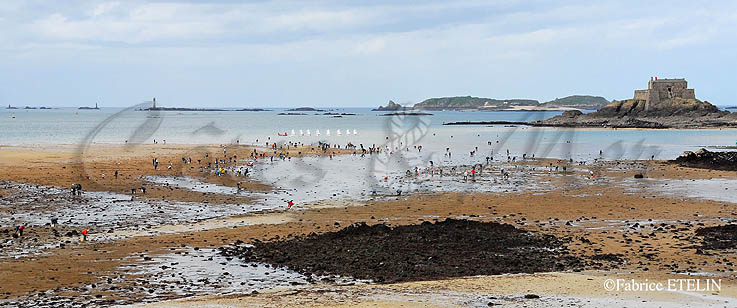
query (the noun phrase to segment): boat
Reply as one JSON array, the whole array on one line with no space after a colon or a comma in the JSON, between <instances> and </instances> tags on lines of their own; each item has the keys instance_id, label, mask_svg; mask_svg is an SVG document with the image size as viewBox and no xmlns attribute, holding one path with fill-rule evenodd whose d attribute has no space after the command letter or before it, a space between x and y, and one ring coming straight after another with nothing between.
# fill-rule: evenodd
<instances>
[{"instance_id":1,"label":"boat","mask_svg":"<svg viewBox=\"0 0 737 308\"><path fill-rule=\"evenodd\" d=\"M293 128L291 131L291 135L293 136L296 135L295 131Z\"/></svg>"},{"instance_id":2,"label":"boat","mask_svg":"<svg viewBox=\"0 0 737 308\"><path fill-rule=\"evenodd\" d=\"M299 131L299 135L302 136L304 136L304 134L303 130L300 129Z\"/></svg>"},{"instance_id":3,"label":"boat","mask_svg":"<svg viewBox=\"0 0 737 308\"><path fill-rule=\"evenodd\" d=\"M328 128L326 131L326 135L329 136L331 135L330 131Z\"/></svg>"},{"instance_id":4,"label":"boat","mask_svg":"<svg viewBox=\"0 0 737 308\"><path fill-rule=\"evenodd\" d=\"M358 134L356 129L354 129L353 132L354 135L357 135Z\"/></svg>"},{"instance_id":5,"label":"boat","mask_svg":"<svg viewBox=\"0 0 737 308\"><path fill-rule=\"evenodd\" d=\"M16 115L14 114L12 114L12 118L16 118Z\"/></svg>"},{"instance_id":6,"label":"boat","mask_svg":"<svg viewBox=\"0 0 737 308\"><path fill-rule=\"evenodd\" d=\"M276 135L281 136L287 136L287 133L285 132L283 133L279 133Z\"/></svg>"},{"instance_id":7,"label":"boat","mask_svg":"<svg viewBox=\"0 0 737 308\"><path fill-rule=\"evenodd\" d=\"M350 135L350 130L348 129L347 128L345 134L348 135Z\"/></svg>"},{"instance_id":8,"label":"boat","mask_svg":"<svg viewBox=\"0 0 737 308\"><path fill-rule=\"evenodd\" d=\"M315 134L316 136L320 136L320 132L319 129L317 129Z\"/></svg>"},{"instance_id":9,"label":"boat","mask_svg":"<svg viewBox=\"0 0 737 308\"><path fill-rule=\"evenodd\" d=\"M336 135L341 136L342 134L340 130L338 130L340 129L336 130Z\"/></svg>"},{"instance_id":10,"label":"boat","mask_svg":"<svg viewBox=\"0 0 737 308\"><path fill-rule=\"evenodd\" d=\"M309 129L306 130L306 135L309 136L311 135L311 133Z\"/></svg>"}]
</instances>

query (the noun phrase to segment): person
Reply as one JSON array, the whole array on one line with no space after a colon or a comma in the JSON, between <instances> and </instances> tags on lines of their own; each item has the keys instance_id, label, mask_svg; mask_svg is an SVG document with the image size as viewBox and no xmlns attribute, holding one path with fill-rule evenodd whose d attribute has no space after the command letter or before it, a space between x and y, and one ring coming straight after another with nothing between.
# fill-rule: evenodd
<instances>
[{"instance_id":1,"label":"person","mask_svg":"<svg viewBox=\"0 0 737 308\"><path fill-rule=\"evenodd\" d=\"M291 208L294 204L293 200L289 200L288 203L288 208Z\"/></svg>"},{"instance_id":2,"label":"person","mask_svg":"<svg viewBox=\"0 0 737 308\"><path fill-rule=\"evenodd\" d=\"M241 184L239 181L237 184L237 192L240 192L241 188Z\"/></svg>"},{"instance_id":3,"label":"person","mask_svg":"<svg viewBox=\"0 0 737 308\"><path fill-rule=\"evenodd\" d=\"M117 179L118 177L118 170L115 170L114 173L114 178Z\"/></svg>"},{"instance_id":4,"label":"person","mask_svg":"<svg viewBox=\"0 0 737 308\"><path fill-rule=\"evenodd\" d=\"M472 177L472 181L475 181L475 173L476 173L475 169L472 169L471 172Z\"/></svg>"},{"instance_id":5,"label":"person","mask_svg":"<svg viewBox=\"0 0 737 308\"><path fill-rule=\"evenodd\" d=\"M142 185L141 188L140 187L142 193L144 194L146 193L146 189L145 185Z\"/></svg>"},{"instance_id":6,"label":"person","mask_svg":"<svg viewBox=\"0 0 737 308\"><path fill-rule=\"evenodd\" d=\"M105 172L101 173L101 178L104 179L105 179L105 173L103 173Z\"/></svg>"},{"instance_id":7,"label":"person","mask_svg":"<svg viewBox=\"0 0 737 308\"><path fill-rule=\"evenodd\" d=\"M54 228L55 228L56 225L58 221L58 219L54 217L55 218L51 218L51 227Z\"/></svg>"},{"instance_id":8,"label":"person","mask_svg":"<svg viewBox=\"0 0 737 308\"><path fill-rule=\"evenodd\" d=\"M85 230L81 230L83 231L81 232L83 236L82 241L84 241L82 242L87 241L88 230L87 229L83 229Z\"/></svg>"},{"instance_id":9,"label":"person","mask_svg":"<svg viewBox=\"0 0 737 308\"><path fill-rule=\"evenodd\" d=\"M401 196L402 190L401 189L397 189L396 193L397 191L397 196Z\"/></svg>"},{"instance_id":10,"label":"person","mask_svg":"<svg viewBox=\"0 0 737 308\"><path fill-rule=\"evenodd\" d=\"M17 233L18 237L22 237L23 236L23 232L25 228L26 227L22 224L16 227L16 235Z\"/></svg>"},{"instance_id":11,"label":"person","mask_svg":"<svg viewBox=\"0 0 737 308\"><path fill-rule=\"evenodd\" d=\"M464 181L467 181L468 171L464 171L463 177Z\"/></svg>"}]
</instances>

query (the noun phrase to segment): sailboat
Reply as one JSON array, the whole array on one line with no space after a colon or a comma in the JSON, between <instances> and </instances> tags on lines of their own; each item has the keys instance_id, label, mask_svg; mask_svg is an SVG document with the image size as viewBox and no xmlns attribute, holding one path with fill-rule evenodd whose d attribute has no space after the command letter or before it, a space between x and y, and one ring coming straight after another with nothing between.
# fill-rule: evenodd
<instances>
[{"instance_id":1,"label":"sailboat","mask_svg":"<svg viewBox=\"0 0 737 308\"><path fill-rule=\"evenodd\" d=\"M328 128L326 131L326 135L329 136L331 135L330 131Z\"/></svg>"},{"instance_id":2,"label":"sailboat","mask_svg":"<svg viewBox=\"0 0 737 308\"><path fill-rule=\"evenodd\" d=\"M342 135L340 130L338 130L340 129L336 130L336 135L341 136Z\"/></svg>"},{"instance_id":3,"label":"sailboat","mask_svg":"<svg viewBox=\"0 0 737 308\"><path fill-rule=\"evenodd\" d=\"M302 136L304 136L304 134L303 130L300 129L299 131L299 135Z\"/></svg>"},{"instance_id":4,"label":"sailboat","mask_svg":"<svg viewBox=\"0 0 737 308\"><path fill-rule=\"evenodd\" d=\"M291 136L297 135L295 133L295 131L293 128L291 131Z\"/></svg>"},{"instance_id":5,"label":"sailboat","mask_svg":"<svg viewBox=\"0 0 737 308\"><path fill-rule=\"evenodd\" d=\"M345 134L348 135L350 135L350 130L348 129L347 128Z\"/></svg>"},{"instance_id":6,"label":"sailboat","mask_svg":"<svg viewBox=\"0 0 737 308\"><path fill-rule=\"evenodd\" d=\"M315 134L316 136L320 136L320 132L319 129L317 129Z\"/></svg>"},{"instance_id":7,"label":"sailboat","mask_svg":"<svg viewBox=\"0 0 737 308\"><path fill-rule=\"evenodd\" d=\"M307 129L306 131L306 135L309 136L311 135L310 129Z\"/></svg>"},{"instance_id":8,"label":"sailboat","mask_svg":"<svg viewBox=\"0 0 737 308\"><path fill-rule=\"evenodd\" d=\"M12 114L12 117L13 119L17 117L16 116L15 114Z\"/></svg>"},{"instance_id":9,"label":"sailboat","mask_svg":"<svg viewBox=\"0 0 737 308\"><path fill-rule=\"evenodd\" d=\"M353 132L354 135L357 135L358 134L356 129L354 129Z\"/></svg>"}]
</instances>

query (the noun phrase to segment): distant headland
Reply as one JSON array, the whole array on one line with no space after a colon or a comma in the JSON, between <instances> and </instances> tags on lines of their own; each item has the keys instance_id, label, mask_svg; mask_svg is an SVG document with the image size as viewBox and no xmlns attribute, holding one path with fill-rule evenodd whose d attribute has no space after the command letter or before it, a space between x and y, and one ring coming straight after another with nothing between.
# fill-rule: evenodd
<instances>
[{"instance_id":1,"label":"distant headland","mask_svg":"<svg viewBox=\"0 0 737 308\"><path fill-rule=\"evenodd\" d=\"M607 99L599 96L579 95L573 95L543 103L536 100L528 99L501 99L485 98L469 96L447 97L433 98L427 99L410 107L406 107L398 104L390 100L386 107L380 106L372 111L424 110L445 110L468 111L556 111L580 109L585 110L596 110L610 103Z\"/></svg>"}]
</instances>

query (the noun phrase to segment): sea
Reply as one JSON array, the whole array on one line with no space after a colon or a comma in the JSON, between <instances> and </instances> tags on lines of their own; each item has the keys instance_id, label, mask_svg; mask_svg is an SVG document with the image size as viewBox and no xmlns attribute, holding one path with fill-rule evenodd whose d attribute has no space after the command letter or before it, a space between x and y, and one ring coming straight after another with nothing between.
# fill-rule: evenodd
<instances>
[{"instance_id":1,"label":"sea","mask_svg":"<svg viewBox=\"0 0 737 308\"><path fill-rule=\"evenodd\" d=\"M506 157L509 150L510 156L544 157L585 161L597 159L672 159L686 151L692 151L705 147L716 150L736 146L737 129L638 129L529 127L522 125L491 125L451 126L442 124L459 121L532 121L546 119L562 112L522 111L486 112L476 111L427 111L433 115L419 116L383 116L386 112L373 111L369 108L318 108L322 111L289 111L285 108L263 108L269 111L144 111L137 107L125 108L102 108L98 110L80 110L76 108L38 109L0 109L0 146L17 146L78 145L82 147L110 144L232 144L264 146L273 143L299 142L305 144L316 144L323 142L344 146L350 143L359 147L384 146L390 150L407 149L436 153L442 155L470 156L472 150L476 157ZM300 113L300 115L280 115L280 113Z\"/></svg>"}]
</instances>

